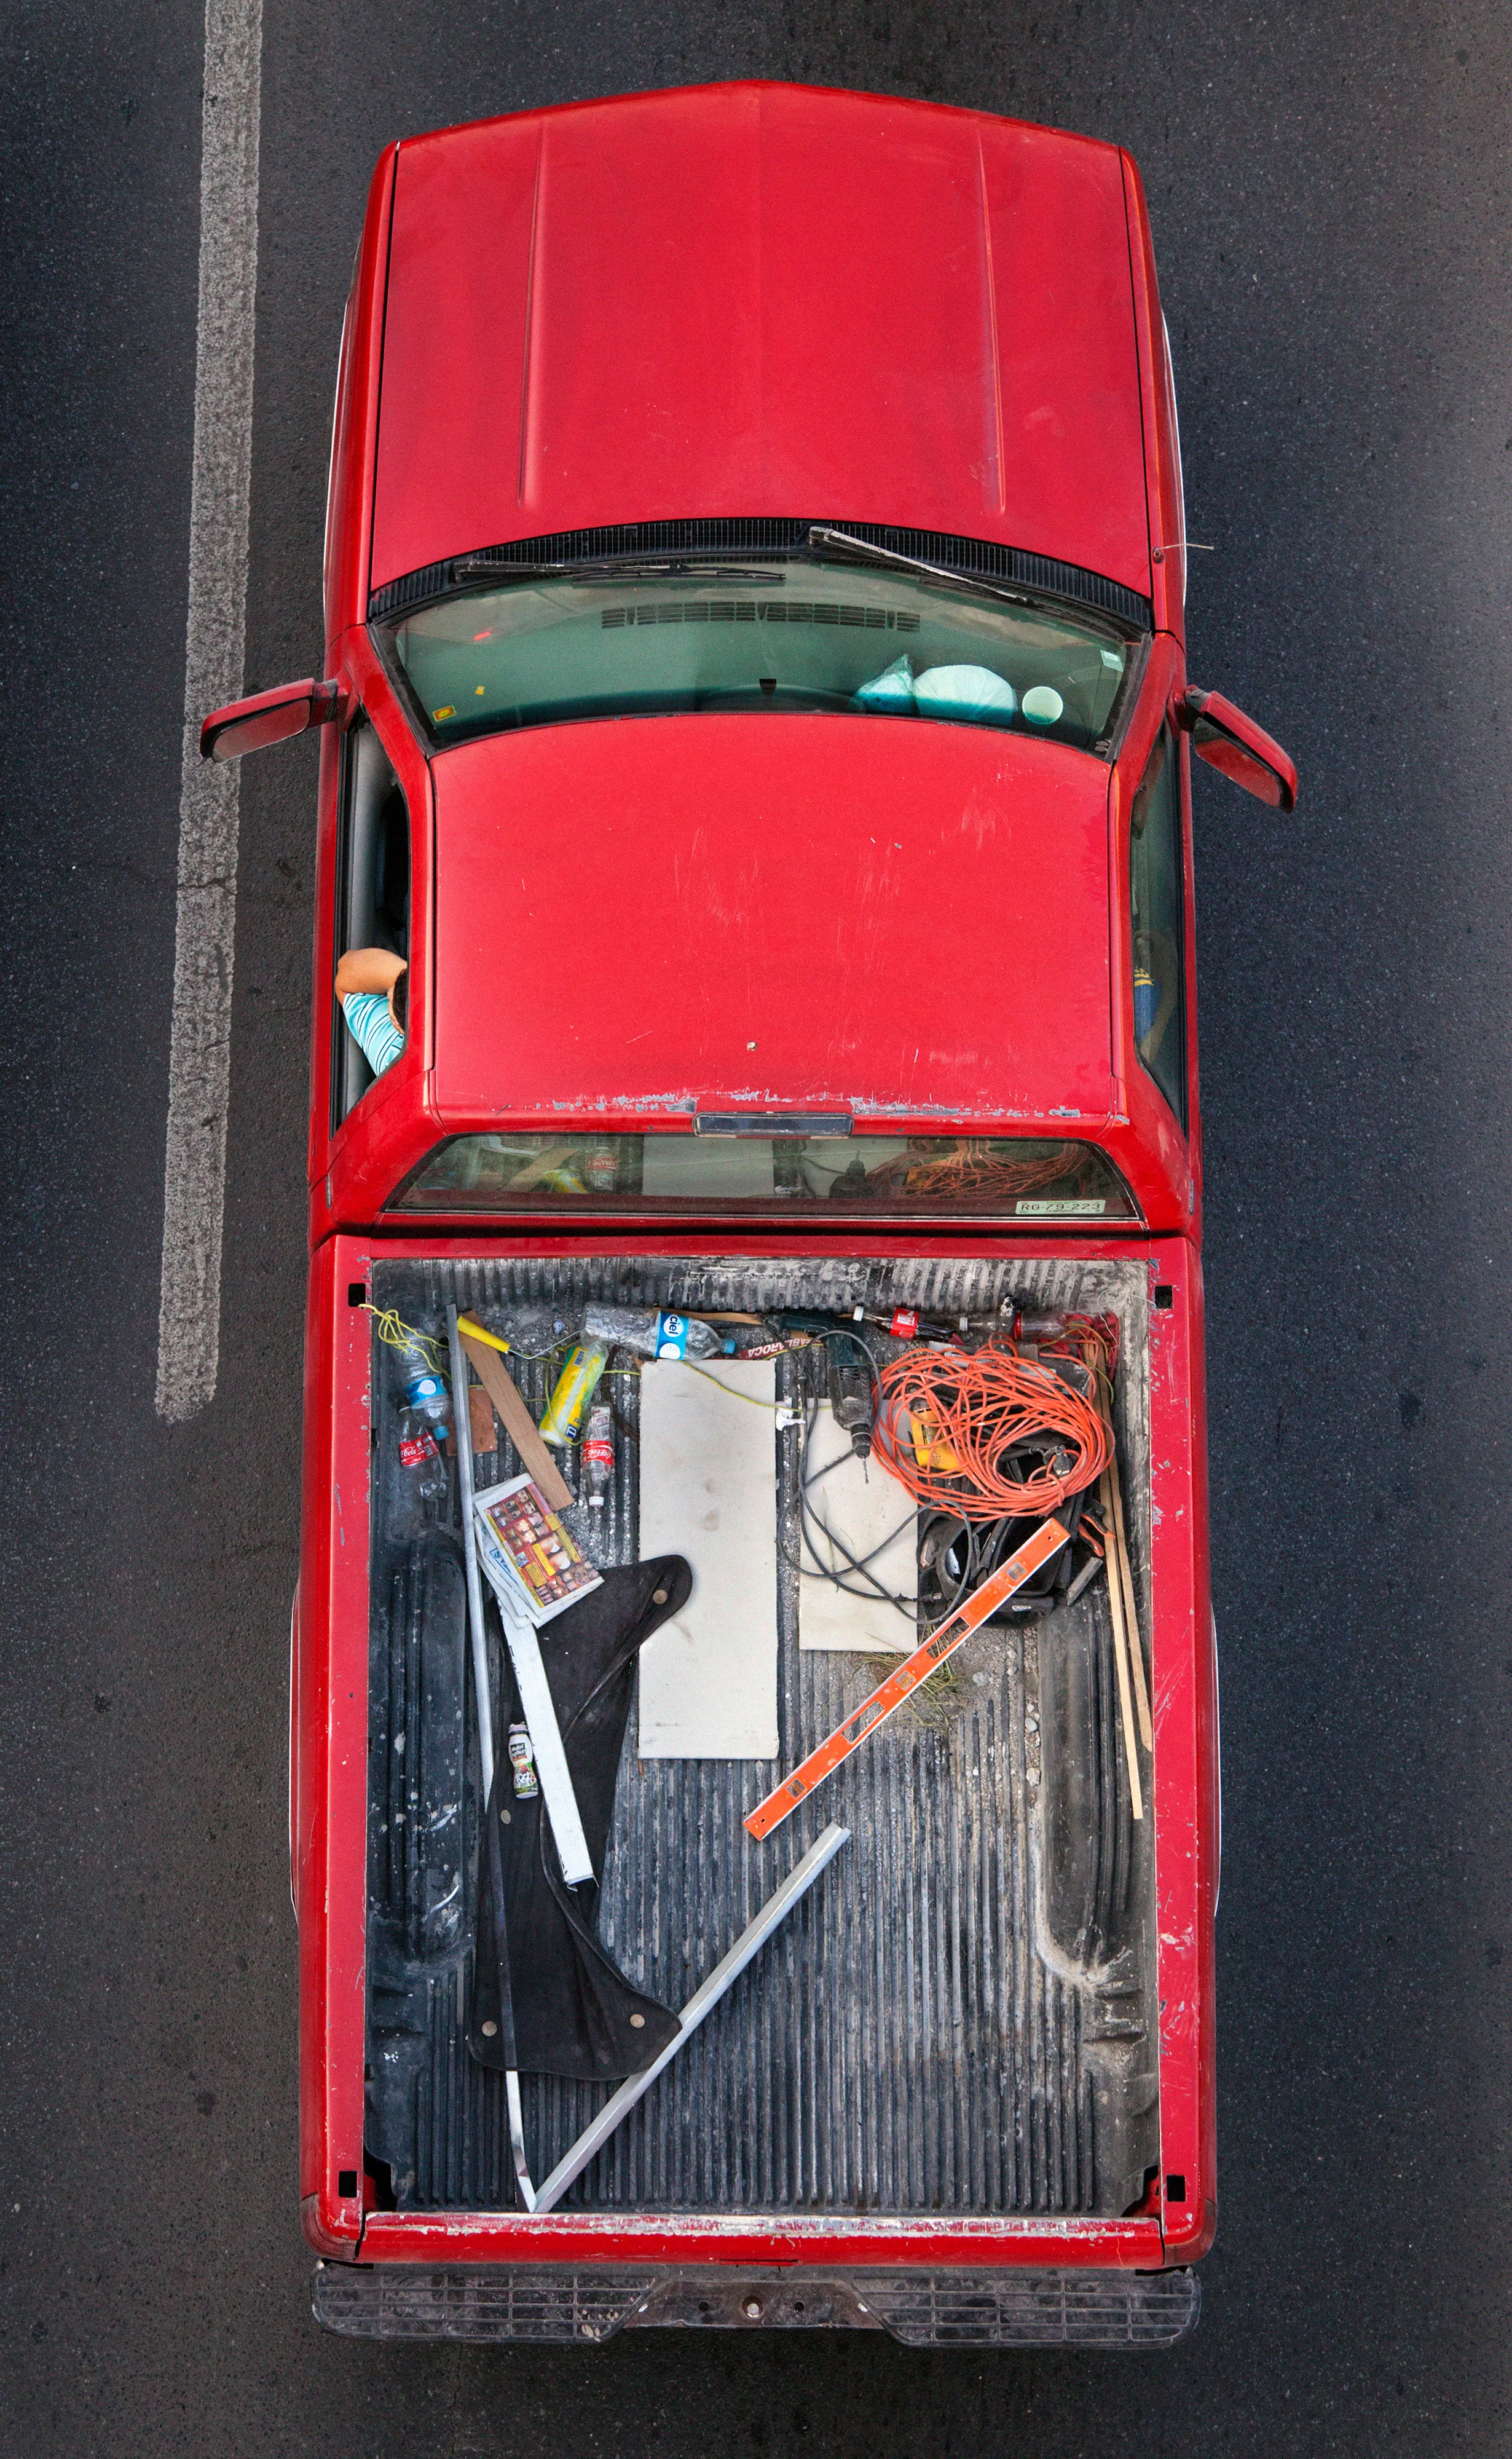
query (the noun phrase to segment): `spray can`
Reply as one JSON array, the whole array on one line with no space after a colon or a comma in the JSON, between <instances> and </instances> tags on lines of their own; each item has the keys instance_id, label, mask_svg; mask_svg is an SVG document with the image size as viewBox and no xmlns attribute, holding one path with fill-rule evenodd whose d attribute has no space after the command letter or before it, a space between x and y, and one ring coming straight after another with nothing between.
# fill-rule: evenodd
<instances>
[{"instance_id":1,"label":"spray can","mask_svg":"<svg viewBox=\"0 0 1512 2459\"><path fill-rule=\"evenodd\" d=\"M590 1338L578 1342L572 1351L551 1395L538 1430L546 1441L561 1448L576 1440L611 1350L608 1340Z\"/></svg>"},{"instance_id":2,"label":"spray can","mask_svg":"<svg viewBox=\"0 0 1512 2459\"><path fill-rule=\"evenodd\" d=\"M514 1796L519 1799L538 1797L539 1786L528 1727L523 1722L510 1725L508 1736L508 1754L511 1766Z\"/></svg>"},{"instance_id":3,"label":"spray can","mask_svg":"<svg viewBox=\"0 0 1512 2459\"><path fill-rule=\"evenodd\" d=\"M589 1414L581 1449L584 1487L589 1506L597 1508L604 1507L614 1467L613 1415L608 1404L596 1402Z\"/></svg>"}]
</instances>

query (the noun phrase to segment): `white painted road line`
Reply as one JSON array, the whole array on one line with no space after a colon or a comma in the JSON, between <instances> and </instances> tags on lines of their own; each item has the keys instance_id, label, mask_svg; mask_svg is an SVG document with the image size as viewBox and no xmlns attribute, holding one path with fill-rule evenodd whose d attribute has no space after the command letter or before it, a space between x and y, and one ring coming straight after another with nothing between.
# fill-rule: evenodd
<instances>
[{"instance_id":1,"label":"white painted road line","mask_svg":"<svg viewBox=\"0 0 1512 2459\"><path fill-rule=\"evenodd\" d=\"M240 695L243 679L257 265L262 0L206 0L196 384L176 954L169 1082L157 1408L170 1421L188 1420L213 1398L217 1382L239 821L239 767L202 763L197 746L200 721L208 710Z\"/></svg>"}]
</instances>

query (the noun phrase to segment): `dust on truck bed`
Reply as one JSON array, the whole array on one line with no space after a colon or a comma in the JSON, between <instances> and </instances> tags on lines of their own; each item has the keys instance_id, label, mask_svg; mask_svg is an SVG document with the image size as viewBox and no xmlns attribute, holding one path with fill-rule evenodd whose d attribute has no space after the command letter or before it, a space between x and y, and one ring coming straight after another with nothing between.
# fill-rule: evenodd
<instances>
[{"instance_id":1,"label":"dust on truck bed","mask_svg":"<svg viewBox=\"0 0 1512 2459\"><path fill-rule=\"evenodd\" d=\"M890 1660L800 1648L798 1497L805 1407L824 1389L811 1350L776 1359L772 1450L776 1493L777 1758L638 1757L636 1708L630 1712L598 1899L598 1939L631 1984L673 2009L681 2007L830 1819L842 1820L852 1839L564 2196L564 2212L1121 2216L1142 2203L1159 2156L1153 1820L1131 1818L1105 1579L1047 1612L987 1625L765 1843L752 1842L742 1821L788 1771L872 1691ZM457 1618L425 1612L426 1552L399 1458L396 1352L373 1339L366 2156L377 2208L415 2211L507 2210L515 2196L503 2078L468 2048L482 1809L472 1686ZM1144 1262L573 1257L542 1262L374 1261L372 1303L445 1340L447 1303L499 1320L527 1304L573 1329L586 1302L766 1315L784 1308L995 1319L1001 1304L1117 1315L1121 1333L1114 1418L1140 1625L1149 1636L1147 1279ZM603 1507L566 1513L572 1535L598 1568L640 1560L640 1386L632 1370L614 1380L615 1464ZM524 2142L536 2178L551 2171L605 2102L607 2085L523 2073ZM514 1351L508 1363L537 1419L562 1359ZM507 1755L507 1669L492 1619L489 1643L496 1756ZM521 1473L502 1431L475 1465L479 1487ZM455 1473L428 1520L460 1530ZM557 1455L576 1492L583 1470L575 1445Z\"/></svg>"}]
</instances>

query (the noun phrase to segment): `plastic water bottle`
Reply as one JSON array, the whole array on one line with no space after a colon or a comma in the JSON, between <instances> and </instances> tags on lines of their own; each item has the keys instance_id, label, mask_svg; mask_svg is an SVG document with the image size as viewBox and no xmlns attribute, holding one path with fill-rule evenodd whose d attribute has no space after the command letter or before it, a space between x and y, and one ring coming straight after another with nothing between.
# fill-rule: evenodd
<instances>
[{"instance_id":1,"label":"plastic water bottle","mask_svg":"<svg viewBox=\"0 0 1512 2459\"><path fill-rule=\"evenodd\" d=\"M632 1353L649 1358L683 1359L734 1354L735 1342L712 1325L668 1310L636 1310L591 1303L583 1310L584 1341L600 1341L629 1349Z\"/></svg>"},{"instance_id":2,"label":"plastic water bottle","mask_svg":"<svg viewBox=\"0 0 1512 2459\"><path fill-rule=\"evenodd\" d=\"M428 1345L417 1338L407 1342L398 1355L401 1382L400 1409L414 1411L430 1424L438 1446L451 1433L451 1405L448 1382L431 1361Z\"/></svg>"},{"instance_id":3,"label":"plastic water bottle","mask_svg":"<svg viewBox=\"0 0 1512 2459\"><path fill-rule=\"evenodd\" d=\"M431 1421L416 1408L407 1407L400 1412L398 1434L401 1473L411 1498L417 1504L439 1500L448 1492L448 1477Z\"/></svg>"},{"instance_id":4,"label":"plastic water bottle","mask_svg":"<svg viewBox=\"0 0 1512 2459\"><path fill-rule=\"evenodd\" d=\"M613 1416L609 1405L599 1403L591 1408L580 1451L585 1497L590 1507L603 1508L614 1469Z\"/></svg>"}]
</instances>

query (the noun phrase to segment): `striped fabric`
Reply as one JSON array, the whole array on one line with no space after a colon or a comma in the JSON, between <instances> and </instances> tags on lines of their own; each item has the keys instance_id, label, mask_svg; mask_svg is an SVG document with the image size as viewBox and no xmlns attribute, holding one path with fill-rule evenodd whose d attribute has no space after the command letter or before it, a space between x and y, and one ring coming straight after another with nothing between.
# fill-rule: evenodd
<instances>
[{"instance_id":1,"label":"striped fabric","mask_svg":"<svg viewBox=\"0 0 1512 2459\"><path fill-rule=\"evenodd\" d=\"M405 1046L405 1037L395 1028L386 996L376 993L358 993L343 996L342 1004L348 1027L377 1078L398 1059Z\"/></svg>"}]
</instances>

